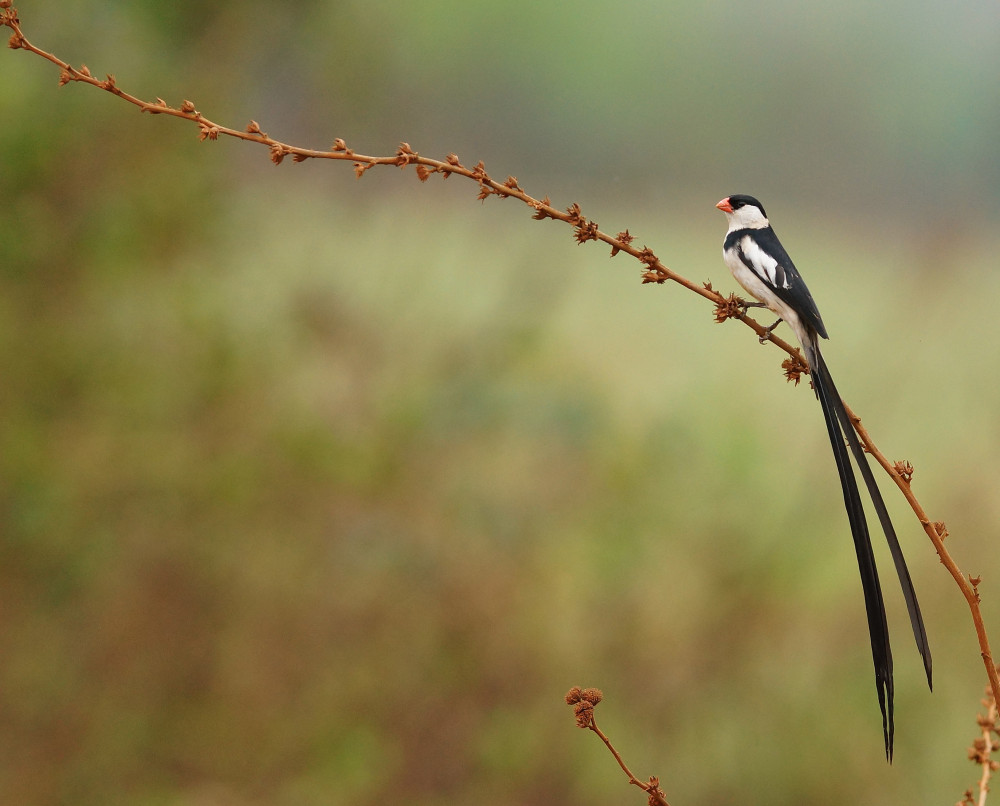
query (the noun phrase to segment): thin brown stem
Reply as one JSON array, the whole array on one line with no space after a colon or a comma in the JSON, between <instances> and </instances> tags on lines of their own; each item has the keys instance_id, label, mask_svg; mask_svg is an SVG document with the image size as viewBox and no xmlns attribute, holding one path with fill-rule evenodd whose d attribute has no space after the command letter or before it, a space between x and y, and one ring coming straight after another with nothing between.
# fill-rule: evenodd
<instances>
[{"instance_id":1,"label":"thin brown stem","mask_svg":"<svg viewBox=\"0 0 1000 806\"><path fill-rule=\"evenodd\" d=\"M643 783L636 778L612 744L609 739L596 724L596 720L592 718L589 727L604 743L615 758L621 768L629 778L630 783L645 788Z\"/></svg>"},{"instance_id":2,"label":"thin brown stem","mask_svg":"<svg viewBox=\"0 0 1000 806\"><path fill-rule=\"evenodd\" d=\"M913 492L910 481L911 469L904 475L900 471L900 465L891 463L875 444L858 416L845 404L850 418L867 452L872 455L894 482L904 496L933 545L942 563L954 579L969 606L994 700L1000 701L1000 677L993 659L982 615L978 590L980 578L968 577L963 573L946 548L944 542L947 532L943 523L931 521Z\"/></svg>"},{"instance_id":3,"label":"thin brown stem","mask_svg":"<svg viewBox=\"0 0 1000 806\"><path fill-rule=\"evenodd\" d=\"M1000 764L991 757L1000 747L1000 743L993 737L1000 734L1000 724L998 724L998 712L997 701L993 696L989 687L986 688L986 698L981 701L986 710L984 714L977 714L977 723L980 732L968 752L968 758L979 766L981 770L978 785L978 798L974 799L972 789L966 789L963 800L955 806L985 806L993 774L1000 768Z\"/></svg>"},{"instance_id":4,"label":"thin brown stem","mask_svg":"<svg viewBox=\"0 0 1000 806\"><path fill-rule=\"evenodd\" d=\"M990 703L986 717L980 721L981 725L981 736L978 743L982 744L983 750L979 761L981 768L981 775L978 783L979 795L976 806L985 806L989 789L989 783L995 768L995 762L990 758L994 747L993 733L997 720L997 705L996 700L990 698Z\"/></svg>"},{"instance_id":5,"label":"thin brown stem","mask_svg":"<svg viewBox=\"0 0 1000 806\"><path fill-rule=\"evenodd\" d=\"M604 743L628 778L631 785L635 785L647 793L649 806L669 806L657 777L651 777L647 783L636 778L606 735L597 726L594 717L594 710L604 697L598 688L588 688L572 687L565 697L565 702L573 708L577 727L593 731Z\"/></svg>"},{"instance_id":6,"label":"thin brown stem","mask_svg":"<svg viewBox=\"0 0 1000 806\"><path fill-rule=\"evenodd\" d=\"M600 738L616 760L629 779L629 783L640 788L650 795L651 801L663 806L669 806L658 784L658 780L654 778L647 783L635 777L609 739L596 724L592 716L588 727Z\"/></svg>"}]
</instances>

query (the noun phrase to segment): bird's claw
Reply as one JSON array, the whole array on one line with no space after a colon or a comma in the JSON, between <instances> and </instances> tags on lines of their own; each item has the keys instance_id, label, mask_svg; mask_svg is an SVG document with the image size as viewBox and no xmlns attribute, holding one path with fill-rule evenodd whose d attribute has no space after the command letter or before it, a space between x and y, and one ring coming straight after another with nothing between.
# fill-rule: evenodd
<instances>
[{"instance_id":1,"label":"bird's claw","mask_svg":"<svg viewBox=\"0 0 1000 806\"><path fill-rule=\"evenodd\" d=\"M766 308L767 304L757 301L749 301L739 298L738 303L743 315L746 315L747 309L752 308ZM771 335L773 331L778 325L782 323L783 319L779 319L764 330L763 334L759 336L759 341L762 345L771 339Z\"/></svg>"},{"instance_id":2,"label":"bird's claw","mask_svg":"<svg viewBox=\"0 0 1000 806\"><path fill-rule=\"evenodd\" d=\"M759 336L759 343L763 345L765 343L771 339L772 332L778 325L782 323L783 319L779 319L771 325L765 329L763 334Z\"/></svg>"}]
</instances>

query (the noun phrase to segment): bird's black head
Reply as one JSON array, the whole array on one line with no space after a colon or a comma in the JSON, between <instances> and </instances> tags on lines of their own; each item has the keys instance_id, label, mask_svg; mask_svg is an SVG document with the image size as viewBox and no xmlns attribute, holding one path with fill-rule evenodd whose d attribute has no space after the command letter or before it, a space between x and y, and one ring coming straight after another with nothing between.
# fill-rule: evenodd
<instances>
[{"instance_id":1,"label":"bird's black head","mask_svg":"<svg viewBox=\"0 0 1000 806\"><path fill-rule=\"evenodd\" d=\"M729 203L734 211L748 205L757 207L765 218L767 217L762 204L755 198L751 196L743 194L735 194L728 197Z\"/></svg>"}]
</instances>

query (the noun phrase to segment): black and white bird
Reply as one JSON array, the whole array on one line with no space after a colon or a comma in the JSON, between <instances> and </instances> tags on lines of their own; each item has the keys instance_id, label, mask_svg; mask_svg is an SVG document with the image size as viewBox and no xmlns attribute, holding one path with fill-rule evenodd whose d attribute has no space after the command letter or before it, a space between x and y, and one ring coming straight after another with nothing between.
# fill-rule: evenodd
<instances>
[{"instance_id":1,"label":"black and white bird","mask_svg":"<svg viewBox=\"0 0 1000 806\"><path fill-rule=\"evenodd\" d=\"M864 509L845 441L854 455L886 537L906 603L917 647L922 658L929 687L932 683L932 661L926 633L915 593L895 531L862 447L820 350L819 340L829 337L811 293L772 228L761 203L751 196L738 194L722 199L716 206L727 215L728 227L723 249L724 260L736 280L757 302L746 305L769 308L780 319L767 329L762 343L782 320L789 325L800 343L810 368L813 387L821 405L838 470L860 570L872 649L878 698L882 715L886 757L891 763L893 751L893 670L886 615Z\"/></svg>"}]
</instances>

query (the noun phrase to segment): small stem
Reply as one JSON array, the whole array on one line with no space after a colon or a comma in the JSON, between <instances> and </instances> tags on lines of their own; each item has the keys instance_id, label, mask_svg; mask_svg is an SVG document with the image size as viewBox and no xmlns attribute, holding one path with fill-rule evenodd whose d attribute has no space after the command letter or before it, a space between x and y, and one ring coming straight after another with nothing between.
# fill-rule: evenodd
<instances>
[{"instance_id":1,"label":"small stem","mask_svg":"<svg viewBox=\"0 0 1000 806\"><path fill-rule=\"evenodd\" d=\"M647 785L636 778L635 777L608 738L600 729L596 724L596 720L592 718L589 726L591 730L597 734L613 755L621 768L629 778L630 783L640 786L641 788L646 789Z\"/></svg>"},{"instance_id":2,"label":"small stem","mask_svg":"<svg viewBox=\"0 0 1000 806\"><path fill-rule=\"evenodd\" d=\"M993 731L996 726L998 715L996 699L991 697L986 719L982 727L982 737L984 744L982 765L982 773L979 783L979 796L976 806L985 806L991 777L993 770L991 756L993 745Z\"/></svg>"},{"instance_id":3,"label":"small stem","mask_svg":"<svg viewBox=\"0 0 1000 806\"><path fill-rule=\"evenodd\" d=\"M873 456L895 483L904 496L933 545L942 563L952 576L959 587L969 606L994 700L1000 702L1000 677L993 660L988 637L983 620L977 589L963 573L946 548L943 539L934 523L930 521L923 508L912 491L911 484L904 480L895 467L877 447L859 418L845 403L845 407L859 437L869 454Z\"/></svg>"},{"instance_id":4,"label":"small stem","mask_svg":"<svg viewBox=\"0 0 1000 806\"><path fill-rule=\"evenodd\" d=\"M658 786L655 787L636 778L612 744L609 739L600 729L596 724L596 720L592 718L588 727L598 735L605 745L615 758L621 768L629 778L629 783L637 786L655 798L657 803L661 806L670 806L667 802L660 791Z\"/></svg>"}]
</instances>

